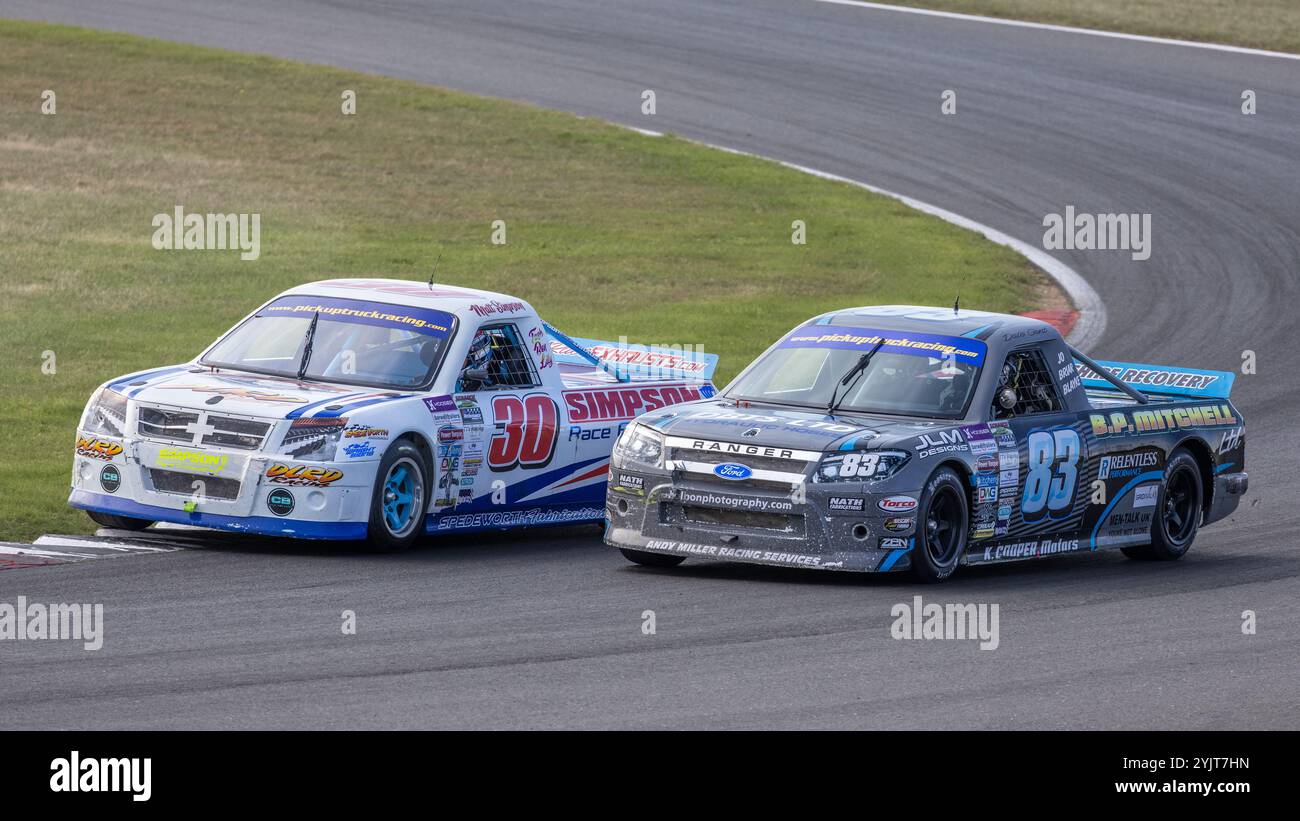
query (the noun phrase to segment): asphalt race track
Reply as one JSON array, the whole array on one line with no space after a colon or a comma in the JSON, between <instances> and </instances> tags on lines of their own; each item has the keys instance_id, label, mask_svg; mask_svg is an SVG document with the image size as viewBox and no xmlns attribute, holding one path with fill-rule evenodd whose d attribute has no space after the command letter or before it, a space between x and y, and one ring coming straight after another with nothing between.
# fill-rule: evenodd
<instances>
[{"instance_id":1,"label":"asphalt race track","mask_svg":"<svg viewBox=\"0 0 1300 821\"><path fill-rule=\"evenodd\" d=\"M789 727L874 728L1300 728L1300 513L1295 482L1299 444L1295 314L1300 304L1300 61L791 0L459 0L452 2L330 0L0 0L0 16L51 20L340 65L539 104L757 153L855 179L921 199L1039 246L1044 215L1064 210L1152 213L1153 255L1142 263L1123 252L1055 253L1092 283L1108 307L1108 324L1095 355L1237 371L1244 350L1256 352L1259 374L1239 377L1233 397L1247 418L1251 491L1233 519L1202 532L1188 557L1174 564L1133 563L1114 552L963 571L948 586L919 588L902 580L690 562L671 572L635 568L600 543L596 528L445 541L402 556L376 557L315 545L200 537L186 551L141 553L0 572L0 600L103 601L108 615L104 650L90 654L67 642L7 642L0 649L0 728ZM893 641L889 609L919 593L933 601L999 603L1002 643L992 652L968 642ZM958 91L958 116L940 116L942 90ZM658 114L640 115L641 90L657 91ZM1258 115L1240 114L1242 89L1258 93ZM358 635L341 635L340 612L357 611ZM1258 613L1259 635L1242 636L1241 611ZM655 610L657 634L641 634L641 613Z\"/></svg>"}]
</instances>

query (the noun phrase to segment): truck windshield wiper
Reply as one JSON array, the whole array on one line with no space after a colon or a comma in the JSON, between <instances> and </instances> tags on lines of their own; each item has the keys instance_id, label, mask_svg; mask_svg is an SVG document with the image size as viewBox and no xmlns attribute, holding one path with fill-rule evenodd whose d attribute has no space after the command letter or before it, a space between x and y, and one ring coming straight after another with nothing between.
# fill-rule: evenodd
<instances>
[{"instance_id":1,"label":"truck windshield wiper","mask_svg":"<svg viewBox=\"0 0 1300 821\"><path fill-rule=\"evenodd\" d=\"M308 368L310 358L315 334L319 318L319 312L315 312L312 320L306 332L302 360L297 373L297 378L301 380L305 375Z\"/></svg>"},{"instance_id":2,"label":"truck windshield wiper","mask_svg":"<svg viewBox=\"0 0 1300 821\"><path fill-rule=\"evenodd\" d=\"M827 407L827 414L832 416L843 398L839 396L839 389L847 385L857 376L866 370L875 354L884 344L883 337L872 349L861 356L854 365L838 382L833 391L831 399Z\"/></svg>"}]
</instances>

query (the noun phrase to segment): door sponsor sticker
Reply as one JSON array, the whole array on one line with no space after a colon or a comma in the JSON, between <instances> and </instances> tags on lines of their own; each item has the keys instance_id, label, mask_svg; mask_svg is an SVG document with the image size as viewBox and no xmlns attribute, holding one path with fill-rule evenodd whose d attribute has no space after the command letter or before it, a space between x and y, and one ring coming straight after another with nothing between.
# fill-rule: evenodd
<instances>
[{"instance_id":1,"label":"door sponsor sticker","mask_svg":"<svg viewBox=\"0 0 1300 821\"><path fill-rule=\"evenodd\" d=\"M865 509L865 499L858 497L839 497L833 496L828 499L828 510L832 512L863 512Z\"/></svg>"}]
</instances>

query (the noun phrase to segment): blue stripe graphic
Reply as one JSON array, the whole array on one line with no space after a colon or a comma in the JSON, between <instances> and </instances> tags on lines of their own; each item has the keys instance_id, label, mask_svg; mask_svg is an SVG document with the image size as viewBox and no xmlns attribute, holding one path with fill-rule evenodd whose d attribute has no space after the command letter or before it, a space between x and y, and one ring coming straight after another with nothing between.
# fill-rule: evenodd
<instances>
[{"instance_id":1,"label":"blue stripe graphic","mask_svg":"<svg viewBox=\"0 0 1300 821\"><path fill-rule=\"evenodd\" d=\"M78 490L73 490L69 499L69 505L75 508L91 510L154 521L162 521L238 532L309 539L334 540L359 540L367 537L367 522L323 522L294 520L289 518L258 516L242 517L200 512L188 513L184 511L142 504L132 500Z\"/></svg>"},{"instance_id":2,"label":"blue stripe graphic","mask_svg":"<svg viewBox=\"0 0 1300 821\"><path fill-rule=\"evenodd\" d=\"M1163 471L1149 471L1136 476L1123 486L1119 492L1115 495L1103 510L1094 527L1090 539L1090 549L1095 551L1097 547L1096 543L1098 532L1105 521L1110 512L1120 500L1139 484L1144 482L1163 479Z\"/></svg>"}]
</instances>

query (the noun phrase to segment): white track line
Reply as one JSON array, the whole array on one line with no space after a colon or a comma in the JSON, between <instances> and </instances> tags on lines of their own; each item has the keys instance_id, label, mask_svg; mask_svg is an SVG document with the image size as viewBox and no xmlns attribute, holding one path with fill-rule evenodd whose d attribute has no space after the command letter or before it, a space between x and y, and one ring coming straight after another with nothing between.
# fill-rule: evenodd
<instances>
[{"instance_id":1,"label":"white track line","mask_svg":"<svg viewBox=\"0 0 1300 821\"><path fill-rule=\"evenodd\" d=\"M99 558L101 554L93 554L60 552L40 549L27 545L0 545L0 555L28 555L42 557L50 557L84 559Z\"/></svg>"},{"instance_id":2,"label":"white track line","mask_svg":"<svg viewBox=\"0 0 1300 821\"><path fill-rule=\"evenodd\" d=\"M1126 40L1147 43L1195 48L1246 55L1294 60L1300 60L1300 54L1295 54L1221 44L1151 36L992 17L940 10L906 7L855 0L812 0L821 3L953 19L994 24L1007 26Z\"/></svg>"},{"instance_id":3,"label":"white track line","mask_svg":"<svg viewBox=\"0 0 1300 821\"><path fill-rule=\"evenodd\" d=\"M1105 307L1099 295L1083 277L1071 268L1040 249L986 225L922 201L856 180L816 169L736 149L695 140L687 140L699 145L737 155L766 160L797 171L833 181L845 183L897 200L910 207L966 229L978 232L992 242L1012 249L1046 272L1067 294L1080 314L1067 340L1075 347L1086 352L1099 342L1106 328L1107 316ZM614 124L644 134L643 129L619 123Z\"/></svg>"},{"instance_id":4,"label":"white track line","mask_svg":"<svg viewBox=\"0 0 1300 821\"><path fill-rule=\"evenodd\" d=\"M80 537L49 535L43 535L32 544L43 547L72 548L106 550L122 552L171 552L170 548L149 546L130 542L93 537Z\"/></svg>"}]
</instances>

